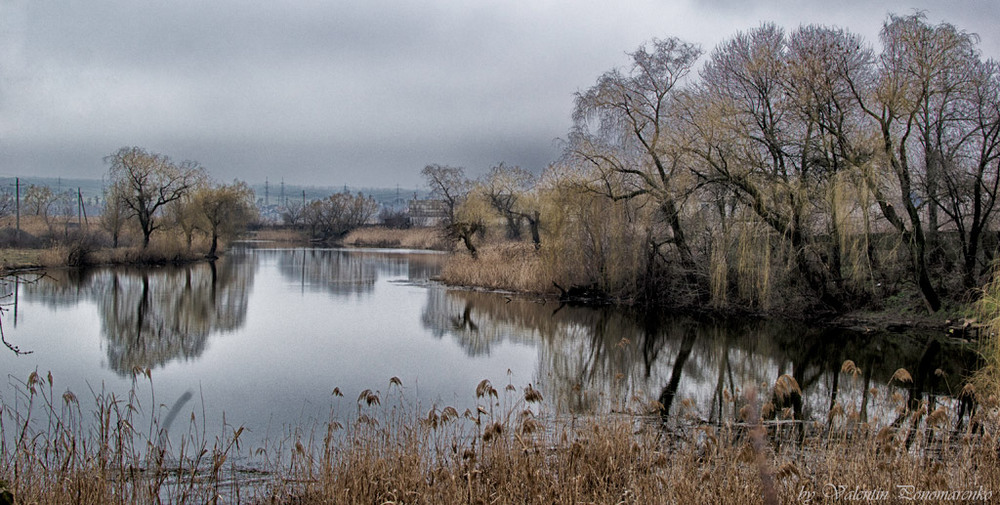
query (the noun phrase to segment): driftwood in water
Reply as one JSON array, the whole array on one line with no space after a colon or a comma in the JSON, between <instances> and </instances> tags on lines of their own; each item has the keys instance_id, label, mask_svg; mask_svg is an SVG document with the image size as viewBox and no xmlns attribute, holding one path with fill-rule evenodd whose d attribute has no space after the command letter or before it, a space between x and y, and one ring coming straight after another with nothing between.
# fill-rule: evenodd
<instances>
[{"instance_id":1,"label":"driftwood in water","mask_svg":"<svg viewBox=\"0 0 1000 505\"><path fill-rule=\"evenodd\" d=\"M609 299L605 293L597 288L595 284L584 286L571 286L567 289L565 289L554 281L551 283L560 291L559 300L562 302L583 304L586 305L595 305L608 303Z\"/></svg>"}]
</instances>

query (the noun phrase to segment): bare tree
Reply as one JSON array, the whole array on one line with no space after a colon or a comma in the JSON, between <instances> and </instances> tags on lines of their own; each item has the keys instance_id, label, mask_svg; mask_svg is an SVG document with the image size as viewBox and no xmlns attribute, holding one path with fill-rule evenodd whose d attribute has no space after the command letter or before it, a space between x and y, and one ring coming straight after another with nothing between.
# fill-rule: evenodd
<instances>
[{"instance_id":1,"label":"bare tree","mask_svg":"<svg viewBox=\"0 0 1000 505\"><path fill-rule=\"evenodd\" d=\"M171 226L181 230L185 238L187 251L191 251L193 239L195 232L206 229L203 217L196 201L195 202L194 194L204 188L199 188L191 191L180 198L170 203L166 206L166 218Z\"/></svg>"},{"instance_id":2,"label":"bare tree","mask_svg":"<svg viewBox=\"0 0 1000 505\"><path fill-rule=\"evenodd\" d=\"M926 201L937 199L942 169L948 148L943 141L955 117L955 99L960 95L958 83L967 79L955 73L954 69L965 69L974 44L974 36L960 31L950 24L928 26L921 12L907 16L890 15L880 33L883 48L871 79L856 83L853 90L859 104L875 124L884 164L888 171L868 170L866 181L885 218L900 234L908 250L917 285L930 311L937 311L941 306L940 290L932 283L928 262L928 249L935 244L938 222L937 211L940 206L934 205L922 213ZM901 204L903 215L896 210L895 202Z\"/></svg>"},{"instance_id":3,"label":"bare tree","mask_svg":"<svg viewBox=\"0 0 1000 505\"><path fill-rule=\"evenodd\" d=\"M535 177L528 171L516 166L509 166L501 163L491 169L484 179L481 185L481 190L493 209L505 220L507 232L507 238L517 240L521 238L521 219L534 216L524 210L524 200L526 195L532 188L535 182Z\"/></svg>"},{"instance_id":4,"label":"bare tree","mask_svg":"<svg viewBox=\"0 0 1000 505\"><path fill-rule=\"evenodd\" d=\"M47 222L53 204L55 200L55 196L50 187L31 184L25 189L22 199L24 203L26 214L40 216Z\"/></svg>"},{"instance_id":5,"label":"bare tree","mask_svg":"<svg viewBox=\"0 0 1000 505\"><path fill-rule=\"evenodd\" d=\"M14 200L14 196L8 191L0 191L0 217L4 217L13 214L15 211L16 204Z\"/></svg>"},{"instance_id":6,"label":"bare tree","mask_svg":"<svg viewBox=\"0 0 1000 505\"><path fill-rule=\"evenodd\" d=\"M725 195L730 196L755 219L772 229L789 248L795 265L811 291L829 308L841 312L849 298L843 277L841 235L860 231L843 229L853 209L840 194L849 186L860 165L872 157L858 129L862 116L851 94L850 78L863 70L868 58L857 37L841 30L809 26L801 28L789 37L774 24L765 24L722 43L714 52L702 71L702 84L686 101L690 151L699 161L699 178L707 184L721 184ZM720 208L720 216L732 211Z\"/></svg>"},{"instance_id":7,"label":"bare tree","mask_svg":"<svg viewBox=\"0 0 1000 505\"><path fill-rule=\"evenodd\" d=\"M963 273L963 285L967 290L980 286L982 276L992 263L992 256L987 254L982 244L996 210L998 191L1000 184L1000 65L995 61L975 62L973 87L967 98L968 111L963 121L964 127L956 135L960 141L956 143L953 155L948 156L940 174L944 187L932 199L954 224L961 250Z\"/></svg>"},{"instance_id":8,"label":"bare tree","mask_svg":"<svg viewBox=\"0 0 1000 505\"><path fill-rule=\"evenodd\" d=\"M289 200L281 213L282 222L286 225L290 226L297 227L302 223L305 207L299 200Z\"/></svg>"},{"instance_id":9,"label":"bare tree","mask_svg":"<svg viewBox=\"0 0 1000 505\"><path fill-rule=\"evenodd\" d=\"M220 238L229 239L239 234L256 215L255 197L253 191L245 182L235 181L231 184L207 185L194 194L193 200L198 211L205 224L206 232L210 235L211 245L206 257L215 258Z\"/></svg>"},{"instance_id":10,"label":"bare tree","mask_svg":"<svg viewBox=\"0 0 1000 505\"><path fill-rule=\"evenodd\" d=\"M112 235L112 247L116 249L119 245L119 240L121 232L127 220L127 214L128 210L123 201L117 194L114 187L105 190L104 200L105 204L100 220L101 227Z\"/></svg>"},{"instance_id":11,"label":"bare tree","mask_svg":"<svg viewBox=\"0 0 1000 505\"><path fill-rule=\"evenodd\" d=\"M110 166L109 173L112 186L131 216L138 220L143 236L143 248L148 247L151 233L162 226L158 221L158 211L167 204L181 198L205 177L204 170L195 162L189 160L176 165L166 156L155 153L151 153L140 147L124 147L104 159Z\"/></svg>"},{"instance_id":12,"label":"bare tree","mask_svg":"<svg viewBox=\"0 0 1000 505\"><path fill-rule=\"evenodd\" d=\"M664 40L655 40L631 53L632 63L627 70L612 70L602 75L593 87L577 95L573 116L574 124L568 143L568 155L593 170L596 176L592 189L616 201L644 197L651 198L670 229L670 236L665 238L650 237L651 258L657 256L662 245L673 244L689 279L693 281L697 266L682 223L680 204L684 197L684 191L678 181L683 168L679 164L678 153L667 139L667 130L677 85L687 76L700 54L697 46L672 38Z\"/></svg>"},{"instance_id":13,"label":"bare tree","mask_svg":"<svg viewBox=\"0 0 1000 505\"><path fill-rule=\"evenodd\" d=\"M431 191L431 195L443 203L446 215L442 224L445 232L448 237L455 240L461 240L467 249L473 257L477 257L477 249L472 240L474 235L483 229L482 223L474 219L459 219L459 209L467 199L473 183L465 176L463 168L432 164L425 167L421 172L424 177Z\"/></svg>"},{"instance_id":14,"label":"bare tree","mask_svg":"<svg viewBox=\"0 0 1000 505\"><path fill-rule=\"evenodd\" d=\"M354 195L344 192L334 194L322 200L313 201L306 207L303 218L311 230L313 237L324 240L341 237L352 230L369 223L378 211L378 204L371 196L366 197L360 193Z\"/></svg>"},{"instance_id":15,"label":"bare tree","mask_svg":"<svg viewBox=\"0 0 1000 505\"><path fill-rule=\"evenodd\" d=\"M456 220L456 212L459 206L467 197L472 185L471 181L465 177L464 168L432 164L425 167L421 173L424 177L431 192L431 196L443 202L446 212L446 226L452 226Z\"/></svg>"}]
</instances>

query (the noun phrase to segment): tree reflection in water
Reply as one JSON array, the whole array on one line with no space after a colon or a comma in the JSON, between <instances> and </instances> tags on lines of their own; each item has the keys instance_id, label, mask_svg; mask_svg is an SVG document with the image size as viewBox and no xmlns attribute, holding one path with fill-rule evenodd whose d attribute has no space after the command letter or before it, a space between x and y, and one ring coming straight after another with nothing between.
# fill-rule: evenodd
<instances>
[{"instance_id":1,"label":"tree reflection in water","mask_svg":"<svg viewBox=\"0 0 1000 505\"><path fill-rule=\"evenodd\" d=\"M797 419L822 419L845 391L863 402L862 416L868 415L869 389L884 390L898 367L916 372L909 388L911 399L951 393L947 377L954 388L973 357L969 351L928 334L894 334L815 328L804 324L765 320L743 321L708 320L616 308L584 308L523 298L511 299L492 293L430 288L421 323L437 337L449 336L471 356L488 356L492 347L506 341L539 347L536 377L523 379L543 383L560 412L591 414L623 410L642 410L655 405L664 417L689 413L711 423L736 418L742 406L740 391L751 386L760 389L768 400L776 400L776 415L786 406ZM786 374L795 379L802 391L801 398L781 401L770 393L777 379ZM841 368L846 360L853 360L863 373L844 381Z\"/></svg>"},{"instance_id":2,"label":"tree reflection in water","mask_svg":"<svg viewBox=\"0 0 1000 505\"><path fill-rule=\"evenodd\" d=\"M410 279L426 279L438 273L444 256L435 254L405 255L397 252L385 253L367 250L323 249L302 249L293 251L285 250L263 250L256 252L261 258L276 256L280 271L287 280L299 284L302 291L316 291L327 292L336 296L359 296L371 293L379 276L392 277L404 276Z\"/></svg>"},{"instance_id":3,"label":"tree reflection in water","mask_svg":"<svg viewBox=\"0 0 1000 505\"><path fill-rule=\"evenodd\" d=\"M205 349L208 337L214 333L236 330L245 324L250 289L253 283L254 265L247 262L245 257L235 256L223 260L180 267L99 269L86 271L59 271L51 273L52 279L24 286L24 297L55 306L70 306L88 298L96 302L101 320L102 334L106 341L108 367L124 377L135 368L157 368L175 359L192 359L200 356Z\"/></svg>"}]
</instances>

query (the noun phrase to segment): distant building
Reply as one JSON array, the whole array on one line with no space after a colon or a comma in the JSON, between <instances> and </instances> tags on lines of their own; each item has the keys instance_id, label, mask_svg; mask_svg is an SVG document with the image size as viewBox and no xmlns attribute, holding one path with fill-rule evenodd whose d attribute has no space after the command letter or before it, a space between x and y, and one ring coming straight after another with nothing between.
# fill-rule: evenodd
<instances>
[{"instance_id":1,"label":"distant building","mask_svg":"<svg viewBox=\"0 0 1000 505\"><path fill-rule=\"evenodd\" d=\"M445 221L448 215L447 207L444 201L438 200L418 200L414 199L409 201L409 205L408 209L411 222L413 227L429 227L438 225Z\"/></svg>"}]
</instances>

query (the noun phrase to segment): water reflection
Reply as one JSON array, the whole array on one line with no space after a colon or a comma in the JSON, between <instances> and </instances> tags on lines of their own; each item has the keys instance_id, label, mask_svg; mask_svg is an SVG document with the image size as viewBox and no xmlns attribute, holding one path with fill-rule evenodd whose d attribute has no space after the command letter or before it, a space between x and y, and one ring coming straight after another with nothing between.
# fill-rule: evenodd
<instances>
[{"instance_id":1,"label":"water reflection","mask_svg":"<svg viewBox=\"0 0 1000 505\"><path fill-rule=\"evenodd\" d=\"M678 399L691 399L689 406L699 418L713 422L737 417L741 405L739 391L753 385L780 410L787 406L797 419L822 418L845 391L856 393L862 418L867 416L870 388L884 389L897 368L909 369L914 378L904 392L914 404L928 395L957 393L949 388L958 385L972 357L971 352L934 335L899 335L816 328L787 322L703 320L611 308L598 309L574 307L482 292L430 290L421 322L438 337L450 336L470 356L488 356L492 347L505 341L538 345L537 380L546 382L549 396L561 410L582 415L612 411L656 399L667 417L677 410ZM782 374L792 376L802 389L802 395L788 399L770 398L773 384ZM853 360L862 373L843 377L842 366L846 360Z\"/></svg>"},{"instance_id":2,"label":"water reflection","mask_svg":"<svg viewBox=\"0 0 1000 505\"><path fill-rule=\"evenodd\" d=\"M176 359L194 359L201 355L211 334L236 330L245 324L250 289L253 283L255 266L239 256L214 262L181 267L165 267L153 269L121 268L83 271L69 270L50 272L47 278L23 286L24 302L35 301L54 307L72 307L83 301L91 301L97 304L109 368L123 377L134 368L156 368Z\"/></svg>"},{"instance_id":3,"label":"water reflection","mask_svg":"<svg viewBox=\"0 0 1000 505\"><path fill-rule=\"evenodd\" d=\"M947 340L921 335L884 335L821 329L775 321L704 320L624 309L572 307L536 299L423 285L439 271L444 255L362 250L296 249L236 251L214 264L139 269L121 268L50 272L46 278L7 293L20 297L24 322L9 335L16 344L38 351L28 357L0 356L0 365L24 377L34 368L77 374L76 391L86 391L86 382L108 367L122 384L133 367L159 369L157 389L175 397L202 384L210 406L242 420L259 418L291 423L303 416L318 418L328 415L330 390L336 386L357 393L399 375L420 401L461 403L482 378L501 382L507 369L515 386L532 382L544 392L547 406L561 413L593 414L640 409L658 401L668 420L688 412L710 423L738 417L742 389L756 387L766 399L779 376L787 374L801 386L803 394L779 405L801 419L824 419L834 402L853 401L863 418L870 409L872 388L883 398L890 388L914 402L958 388L968 355ZM886 387L898 367L913 374L913 383ZM841 370L844 360L854 360L861 374ZM218 333L233 331L233 336L219 340Z\"/></svg>"},{"instance_id":4,"label":"water reflection","mask_svg":"<svg viewBox=\"0 0 1000 505\"><path fill-rule=\"evenodd\" d=\"M322 249L302 249L298 250L261 250L256 253L261 257L276 259L281 273L288 281L299 284L303 292L326 292L336 296L359 296L371 293L379 276L395 277L404 276L410 279L426 279L436 275L439 270L443 256L433 254L407 255L397 252L382 252L367 250Z\"/></svg>"}]
</instances>

